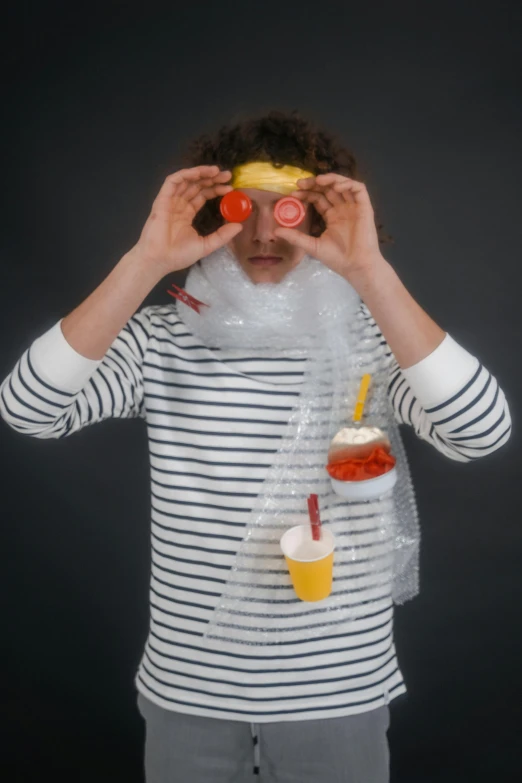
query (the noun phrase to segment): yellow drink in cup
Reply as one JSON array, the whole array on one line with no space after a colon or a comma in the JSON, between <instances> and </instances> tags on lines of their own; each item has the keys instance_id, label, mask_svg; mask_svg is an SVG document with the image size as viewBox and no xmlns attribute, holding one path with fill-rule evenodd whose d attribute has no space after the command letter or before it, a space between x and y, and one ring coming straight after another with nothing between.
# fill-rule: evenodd
<instances>
[{"instance_id":1,"label":"yellow drink in cup","mask_svg":"<svg viewBox=\"0 0 522 783\"><path fill-rule=\"evenodd\" d=\"M285 558L296 594L302 601L313 602L323 600L329 596L332 590L335 540L331 531L322 527L321 532L321 540L317 541L313 540L310 525L300 525L287 530L281 538L280 545Z\"/></svg>"}]
</instances>

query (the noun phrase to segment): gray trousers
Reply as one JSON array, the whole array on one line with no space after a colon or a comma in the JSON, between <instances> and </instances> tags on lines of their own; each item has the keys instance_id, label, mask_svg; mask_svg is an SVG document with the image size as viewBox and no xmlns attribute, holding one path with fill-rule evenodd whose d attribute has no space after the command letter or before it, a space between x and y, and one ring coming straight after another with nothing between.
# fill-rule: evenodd
<instances>
[{"instance_id":1,"label":"gray trousers","mask_svg":"<svg viewBox=\"0 0 522 783\"><path fill-rule=\"evenodd\" d=\"M138 706L146 726L145 759L146 783L389 783L389 752L386 734L389 726L389 708L384 706L362 714L340 718L257 724L188 715L163 710L138 694Z\"/></svg>"}]
</instances>

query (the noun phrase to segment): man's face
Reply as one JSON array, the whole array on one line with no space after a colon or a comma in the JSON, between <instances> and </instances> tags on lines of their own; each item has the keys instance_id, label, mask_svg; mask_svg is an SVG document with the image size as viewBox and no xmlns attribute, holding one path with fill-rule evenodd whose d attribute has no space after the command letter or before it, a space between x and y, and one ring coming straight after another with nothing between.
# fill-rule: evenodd
<instances>
[{"instance_id":1,"label":"man's face","mask_svg":"<svg viewBox=\"0 0 522 783\"><path fill-rule=\"evenodd\" d=\"M243 224L243 230L227 245L253 283L279 283L291 269L295 268L304 257L305 252L286 241L274 235L274 229L280 227L273 214L275 203L283 196L278 193L253 189L241 189L252 201L253 209L251 214ZM296 230L305 233L310 233L311 223L310 209L306 204L306 217Z\"/></svg>"}]
</instances>

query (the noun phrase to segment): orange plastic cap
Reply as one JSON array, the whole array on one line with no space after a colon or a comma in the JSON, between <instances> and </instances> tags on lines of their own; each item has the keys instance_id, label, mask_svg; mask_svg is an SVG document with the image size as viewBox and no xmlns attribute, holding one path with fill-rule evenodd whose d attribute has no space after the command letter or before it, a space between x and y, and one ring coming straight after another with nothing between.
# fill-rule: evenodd
<instances>
[{"instance_id":1,"label":"orange plastic cap","mask_svg":"<svg viewBox=\"0 0 522 783\"><path fill-rule=\"evenodd\" d=\"M233 190L228 193L221 199L220 206L220 212L226 221L236 223L245 221L252 212L252 203L249 197L244 193L239 190Z\"/></svg>"},{"instance_id":2,"label":"orange plastic cap","mask_svg":"<svg viewBox=\"0 0 522 783\"><path fill-rule=\"evenodd\" d=\"M276 220L282 227L289 228L293 228L301 224L305 218L306 212L305 206L299 199L289 196L277 201L274 210L274 215Z\"/></svg>"}]
</instances>

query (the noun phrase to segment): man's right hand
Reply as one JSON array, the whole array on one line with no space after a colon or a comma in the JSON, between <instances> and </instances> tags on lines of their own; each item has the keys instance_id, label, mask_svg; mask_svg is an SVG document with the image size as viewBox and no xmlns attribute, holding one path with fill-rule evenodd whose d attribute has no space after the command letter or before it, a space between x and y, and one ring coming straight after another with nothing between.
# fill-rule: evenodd
<instances>
[{"instance_id":1,"label":"man's right hand","mask_svg":"<svg viewBox=\"0 0 522 783\"><path fill-rule=\"evenodd\" d=\"M200 236L192 225L196 213L202 208L206 201L224 195L234 189L229 185L225 184L232 176L230 171L221 171L218 166L199 166L194 168L184 169L168 176L154 201L150 215L144 226L140 237L132 252L140 257L149 264L155 264L165 275L188 267L232 240L243 229L240 223L226 223L215 232L204 237Z\"/></svg>"}]
</instances>

